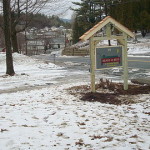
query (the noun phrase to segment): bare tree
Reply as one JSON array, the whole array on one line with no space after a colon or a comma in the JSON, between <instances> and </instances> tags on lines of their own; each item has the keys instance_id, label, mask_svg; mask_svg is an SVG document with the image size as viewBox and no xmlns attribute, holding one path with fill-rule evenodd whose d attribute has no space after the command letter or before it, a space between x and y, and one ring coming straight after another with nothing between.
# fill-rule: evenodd
<instances>
[{"instance_id":1,"label":"bare tree","mask_svg":"<svg viewBox=\"0 0 150 150\"><path fill-rule=\"evenodd\" d=\"M4 26L4 32L5 38L6 54L6 74L11 75L11 76L15 74L13 64L12 52L11 47L11 34L10 29L11 31L10 18L10 0L3 0L3 10Z\"/></svg>"},{"instance_id":2,"label":"bare tree","mask_svg":"<svg viewBox=\"0 0 150 150\"><path fill-rule=\"evenodd\" d=\"M31 20L32 19L30 14L32 13L35 14L39 12L46 7L46 3L49 6L56 3L56 4L61 1L59 0L14 0L16 1L12 0L11 7L11 31L12 41L13 51L15 52L19 52L18 48L17 33L21 32L25 30L29 24Z\"/></svg>"},{"instance_id":3,"label":"bare tree","mask_svg":"<svg viewBox=\"0 0 150 150\"><path fill-rule=\"evenodd\" d=\"M5 47L4 35L4 31L0 28L0 46L1 48Z\"/></svg>"},{"instance_id":4,"label":"bare tree","mask_svg":"<svg viewBox=\"0 0 150 150\"><path fill-rule=\"evenodd\" d=\"M11 4L11 35L13 50L15 52L19 52L18 48L17 33L19 33L25 30L29 23L31 19L32 18L28 18L29 15L27 14L34 13L38 13L41 9L46 4L48 0L15 0L15 1L13 0Z\"/></svg>"}]
</instances>

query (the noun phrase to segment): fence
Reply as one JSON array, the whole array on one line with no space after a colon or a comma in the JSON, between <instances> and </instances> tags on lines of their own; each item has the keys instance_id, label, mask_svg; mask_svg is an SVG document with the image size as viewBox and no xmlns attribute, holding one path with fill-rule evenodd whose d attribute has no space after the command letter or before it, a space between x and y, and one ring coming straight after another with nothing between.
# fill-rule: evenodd
<instances>
[{"instance_id":1,"label":"fence","mask_svg":"<svg viewBox=\"0 0 150 150\"><path fill-rule=\"evenodd\" d=\"M62 55L71 56L85 56L89 55L89 47L80 47L82 48L76 47L68 47L64 48L64 50L62 51Z\"/></svg>"}]
</instances>

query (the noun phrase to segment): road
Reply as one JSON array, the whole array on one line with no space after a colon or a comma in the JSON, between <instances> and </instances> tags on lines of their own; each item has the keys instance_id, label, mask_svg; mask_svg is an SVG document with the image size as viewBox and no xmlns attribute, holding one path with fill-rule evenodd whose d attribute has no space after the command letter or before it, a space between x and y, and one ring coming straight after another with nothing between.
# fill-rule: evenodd
<instances>
[{"instance_id":1,"label":"road","mask_svg":"<svg viewBox=\"0 0 150 150\"><path fill-rule=\"evenodd\" d=\"M128 57L128 61L129 67L136 68L146 69L150 69L150 57Z\"/></svg>"},{"instance_id":2,"label":"road","mask_svg":"<svg viewBox=\"0 0 150 150\"><path fill-rule=\"evenodd\" d=\"M85 64L89 65L90 63L90 58L88 57L76 56L72 57L74 56L68 57L56 57L58 56L47 54L49 55L42 55L32 56L35 58L41 59L47 61L49 61L53 63L59 64L59 65L64 63L65 62L69 62L76 63ZM150 57L128 57L128 64L129 68L133 68L146 69L150 69Z\"/></svg>"}]
</instances>

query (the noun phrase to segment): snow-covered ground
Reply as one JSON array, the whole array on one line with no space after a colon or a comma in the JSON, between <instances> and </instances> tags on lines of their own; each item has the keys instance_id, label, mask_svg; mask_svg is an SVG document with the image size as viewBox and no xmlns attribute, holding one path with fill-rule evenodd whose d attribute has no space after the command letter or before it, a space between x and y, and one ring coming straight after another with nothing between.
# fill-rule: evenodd
<instances>
[{"instance_id":1,"label":"snow-covered ground","mask_svg":"<svg viewBox=\"0 0 150 150\"><path fill-rule=\"evenodd\" d=\"M128 39L128 55L131 56L142 56L146 57L144 56L148 57L146 56L150 57L150 34L147 34L146 37L142 37L140 32L139 34L138 32L137 36L137 40L133 39ZM108 45L108 40L104 40L102 41L97 45L101 46L104 45ZM117 41L115 40L111 40L111 45L116 45L117 43ZM81 42L77 45L79 46L83 46L82 45L86 44L86 41L85 43Z\"/></svg>"},{"instance_id":2,"label":"snow-covered ground","mask_svg":"<svg viewBox=\"0 0 150 150\"><path fill-rule=\"evenodd\" d=\"M42 61L39 61L23 55L14 53L13 56L16 75L12 77L5 75L5 54L0 52L0 129L0 150L76 150L99 150L103 149L110 150L146 150L150 149L150 95L139 95L126 98L135 98L138 103L134 104L117 106L108 104L102 104L98 102L93 102L95 103L81 101L78 96L70 95L66 89L73 86L86 84L90 81L88 77L90 75L82 71L77 71L71 72L65 68L57 66L53 64Z\"/></svg>"},{"instance_id":3,"label":"snow-covered ground","mask_svg":"<svg viewBox=\"0 0 150 150\"><path fill-rule=\"evenodd\" d=\"M62 77L67 73L65 69L61 67L57 66L53 64L50 64L38 61L39 60L30 59L32 58L20 54L14 53L13 55L14 65L14 69L16 73L16 75L11 77L6 76L2 76L4 75L6 71L5 58L5 53L0 53L0 68L1 66L0 75L0 90L15 88L26 86L26 87L38 85L44 85L49 84L55 82L54 78L61 77Z\"/></svg>"},{"instance_id":4,"label":"snow-covered ground","mask_svg":"<svg viewBox=\"0 0 150 150\"><path fill-rule=\"evenodd\" d=\"M141 33L138 33L137 36L137 41L135 42L130 42L128 45L129 50L128 51L128 55L137 56L143 56L141 55L145 56L149 56L150 58L150 34L147 34L146 37L143 38L141 35Z\"/></svg>"},{"instance_id":5,"label":"snow-covered ground","mask_svg":"<svg viewBox=\"0 0 150 150\"><path fill-rule=\"evenodd\" d=\"M150 55L150 39L148 40L144 40L144 42L137 43L135 44L131 44L129 45L129 49L128 54L131 55L140 55L138 56L144 55L144 57L147 53L149 57ZM141 39L140 41L142 41Z\"/></svg>"},{"instance_id":6,"label":"snow-covered ground","mask_svg":"<svg viewBox=\"0 0 150 150\"><path fill-rule=\"evenodd\" d=\"M98 150L102 149L113 150L128 150L137 149L148 150L150 146L149 138L150 134L150 118L148 114L149 110L149 96L139 96L138 98L145 101L137 104L118 106L98 103L98 102L93 103L80 101L78 98L68 94L64 89L69 86L63 85L61 86L53 86L49 88L44 88L40 90L36 90L27 92L26 91L9 94L4 94L0 95L1 100L0 105L1 112L0 117L0 129L1 127L0 140L1 150L26 150L30 149L35 150L75 150L79 149L84 150Z\"/></svg>"}]
</instances>

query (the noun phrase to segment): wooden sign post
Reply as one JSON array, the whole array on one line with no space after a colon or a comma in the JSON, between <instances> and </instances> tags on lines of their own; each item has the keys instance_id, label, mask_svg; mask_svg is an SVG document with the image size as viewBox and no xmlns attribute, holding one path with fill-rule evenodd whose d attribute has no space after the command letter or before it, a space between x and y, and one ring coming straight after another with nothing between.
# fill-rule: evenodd
<instances>
[{"instance_id":1,"label":"wooden sign post","mask_svg":"<svg viewBox=\"0 0 150 150\"><path fill-rule=\"evenodd\" d=\"M114 67L122 65L123 67L123 72L124 86L124 90L128 90L128 69L127 50L127 37L129 36L133 38L135 36L129 29L125 27L114 19L111 17L109 16L105 18L102 21L97 24L92 28L80 37L80 39L85 41L85 40L89 39L90 41L90 54L91 64L90 68L91 80L91 92L96 92L95 85L95 71L97 68L97 64L98 65L102 67L97 69L99 69L108 68L108 66ZM102 65L98 64L101 62L95 62L98 61L99 57L96 56L96 45L102 40L108 40L108 45L109 46L105 47L106 51L99 52L100 57ZM113 52L113 50L110 45L110 40L115 40L113 39L117 40L118 44L117 46L121 46L122 48L121 57L120 55L118 56L116 52ZM101 30L105 30L104 34L97 34L101 32ZM118 34L116 34L114 29L116 29ZM109 52L109 48L111 53L107 52L107 48ZM103 59L102 57L103 54ZM110 64L111 62L111 66Z\"/></svg>"},{"instance_id":2,"label":"wooden sign post","mask_svg":"<svg viewBox=\"0 0 150 150\"><path fill-rule=\"evenodd\" d=\"M92 36L90 39L90 56L91 64L90 68L91 80L91 90L92 92L96 92L95 87L95 46L94 41Z\"/></svg>"}]
</instances>

